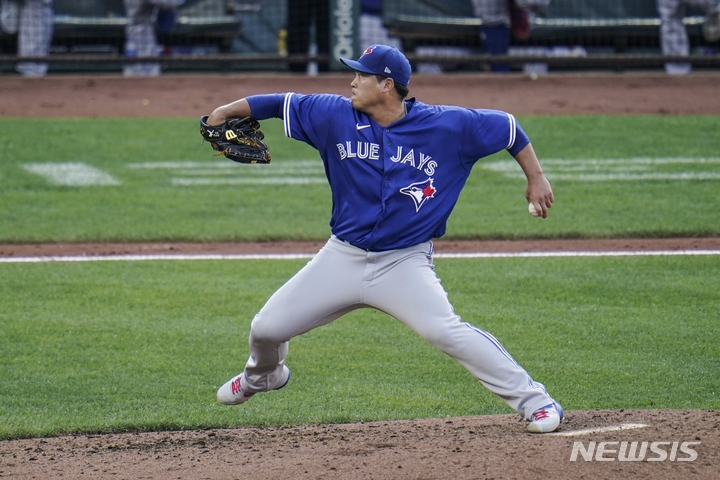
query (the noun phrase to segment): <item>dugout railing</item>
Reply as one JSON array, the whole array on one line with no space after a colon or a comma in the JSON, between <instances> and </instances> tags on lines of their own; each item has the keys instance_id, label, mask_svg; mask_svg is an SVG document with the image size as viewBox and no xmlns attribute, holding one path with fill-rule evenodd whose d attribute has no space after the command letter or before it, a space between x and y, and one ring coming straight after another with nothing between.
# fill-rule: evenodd
<instances>
[{"instance_id":1,"label":"dugout railing","mask_svg":"<svg viewBox=\"0 0 720 480\"><path fill-rule=\"evenodd\" d=\"M593 69L661 68L667 62L686 62L701 68L720 68L720 59L717 55L720 45L707 43L702 36L703 17L690 9L683 21L689 36L693 54L689 57L663 56L660 50L660 21L654 0L552 0L548 6L540 12L530 16L531 32L529 38L522 40L512 37L511 52L508 56L491 56L479 54L481 20L475 16L471 0L384 0L383 24L388 28L390 35L400 39L407 55L417 63L430 63L453 69L470 69L502 62L518 68L525 64L540 61L550 67L566 69Z\"/></svg>"},{"instance_id":2,"label":"dugout railing","mask_svg":"<svg viewBox=\"0 0 720 480\"><path fill-rule=\"evenodd\" d=\"M516 67L538 60L552 68L604 69L659 68L668 61L687 62L701 68L720 68L720 42L709 44L703 40L701 31L704 18L691 11L684 21L691 41L692 53L690 57L668 57L660 55L659 38L660 23L654 0L552 0L544 12L531 17L532 32L527 40L512 39L513 52L506 56L480 55L480 20L474 14L471 0L384 0L382 20L390 35L400 39L406 54L414 65L433 63L447 69L479 70L492 63L507 63ZM159 42L167 48L159 57L129 58L122 56L126 22L122 0L55 0L54 37L50 57L23 59L49 62L52 71L117 71L124 62L160 62L165 70L202 70L206 71L263 70L283 71L293 62L321 62L329 57L322 54L287 54L287 44L294 40L282 35L287 15L286 2L282 0L187 0L179 12L177 26L171 33L158 34ZM15 53L16 37L0 31L0 72L9 72L19 59ZM258 39L258 27L263 27L263 45L237 50L238 39ZM576 50L560 49L556 47L580 47Z\"/></svg>"},{"instance_id":3,"label":"dugout railing","mask_svg":"<svg viewBox=\"0 0 720 480\"><path fill-rule=\"evenodd\" d=\"M513 38L513 45L575 45L606 50L602 53L610 53L609 47L617 53L626 53L628 49L639 48L649 49L658 46L660 22L654 0L551 0L549 5L536 14L529 16L532 29L529 39L521 41ZM413 51L418 45L478 45L481 20L475 16L471 0L384 0L383 22L391 35L401 39L406 50ZM693 45L703 44L701 29L704 18L691 10L684 22Z\"/></svg>"},{"instance_id":4,"label":"dugout railing","mask_svg":"<svg viewBox=\"0 0 720 480\"><path fill-rule=\"evenodd\" d=\"M126 19L122 0L84 0L55 0L54 33L55 53L61 53L64 47L67 53L98 53L104 50L110 53L118 54L122 52L125 36ZM176 27L169 33L158 33L159 43L164 45L181 44L192 44L194 39L203 43L216 46L218 51L229 53L232 40L239 35L239 21L225 6L224 0L188 0L178 11Z\"/></svg>"},{"instance_id":5,"label":"dugout railing","mask_svg":"<svg viewBox=\"0 0 720 480\"><path fill-rule=\"evenodd\" d=\"M54 0L53 37L50 56L39 60L57 64L98 64L121 63L125 40L126 17L123 0ZM225 0L186 0L177 13L176 24L170 33L157 33L159 44L178 48L173 52L163 52L163 58L170 53L190 54L205 53L232 53L232 42L242 34L237 10L246 4L248 8L257 8L259 0L242 4ZM11 63L17 61L14 55L17 49L17 36L3 31L0 27L0 56Z\"/></svg>"}]
</instances>

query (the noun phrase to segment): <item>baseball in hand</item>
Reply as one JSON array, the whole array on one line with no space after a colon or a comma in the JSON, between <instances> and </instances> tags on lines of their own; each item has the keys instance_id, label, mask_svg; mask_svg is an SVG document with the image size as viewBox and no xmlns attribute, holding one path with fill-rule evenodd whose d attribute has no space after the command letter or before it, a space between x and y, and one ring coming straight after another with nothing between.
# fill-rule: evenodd
<instances>
[{"instance_id":1,"label":"baseball in hand","mask_svg":"<svg viewBox=\"0 0 720 480\"><path fill-rule=\"evenodd\" d=\"M534 205L534 203L530 202L528 205L528 209L530 214L535 217L539 217L541 216L540 212L538 212Z\"/></svg>"}]
</instances>

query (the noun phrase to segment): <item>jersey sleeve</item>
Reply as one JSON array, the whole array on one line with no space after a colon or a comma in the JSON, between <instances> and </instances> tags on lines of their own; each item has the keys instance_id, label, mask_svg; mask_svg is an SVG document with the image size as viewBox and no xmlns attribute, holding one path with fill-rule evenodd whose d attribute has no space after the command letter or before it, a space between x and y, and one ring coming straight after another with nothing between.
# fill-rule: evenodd
<instances>
[{"instance_id":1,"label":"jersey sleeve","mask_svg":"<svg viewBox=\"0 0 720 480\"><path fill-rule=\"evenodd\" d=\"M511 114L507 114L511 119L511 128L510 126L511 134L512 144L509 144L506 148L510 154L514 157L524 148L530 143L529 138L516 120Z\"/></svg>"},{"instance_id":2,"label":"jersey sleeve","mask_svg":"<svg viewBox=\"0 0 720 480\"><path fill-rule=\"evenodd\" d=\"M338 119L345 115L352 114L352 107L349 99L338 95L323 94L303 95L287 93L283 103L283 118L286 137L302 141L319 150L323 149L330 132Z\"/></svg>"},{"instance_id":3,"label":"jersey sleeve","mask_svg":"<svg viewBox=\"0 0 720 480\"><path fill-rule=\"evenodd\" d=\"M473 163L479 159L506 149L514 156L530 142L528 137L519 125L514 116L506 112L496 110L478 109L476 110L466 110L467 117L465 121L466 157Z\"/></svg>"},{"instance_id":4,"label":"jersey sleeve","mask_svg":"<svg viewBox=\"0 0 720 480\"><path fill-rule=\"evenodd\" d=\"M251 115L254 120L262 120L270 118L282 118L282 108L284 99L287 94L262 94L245 97L251 109Z\"/></svg>"}]
</instances>

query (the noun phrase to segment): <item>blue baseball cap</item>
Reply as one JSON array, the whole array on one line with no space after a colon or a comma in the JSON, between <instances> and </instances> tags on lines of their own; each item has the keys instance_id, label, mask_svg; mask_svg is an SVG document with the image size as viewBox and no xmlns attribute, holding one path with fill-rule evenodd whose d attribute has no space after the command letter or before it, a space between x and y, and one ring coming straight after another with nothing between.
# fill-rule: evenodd
<instances>
[{"instance_id":1,"label":"blue baseball cap","mask_svg":"<svg viewBox=\"0 0 720 480\"><path fill-rule=\"evenodd\" d=\"M364 52L357 61L345 58L340 58L341 62L354 70L370 74L376 74L391 78L398 83L407 86L409 82L411 73L411 65L405 56L396 47L384 45L370 45Z\"/></svg>"}]
</instances>

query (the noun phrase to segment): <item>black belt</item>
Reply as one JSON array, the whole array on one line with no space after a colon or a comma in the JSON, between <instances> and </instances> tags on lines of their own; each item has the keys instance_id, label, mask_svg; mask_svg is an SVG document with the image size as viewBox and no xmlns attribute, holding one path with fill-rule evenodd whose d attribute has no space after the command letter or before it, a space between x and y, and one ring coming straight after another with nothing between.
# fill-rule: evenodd
<instances>
[{"instance_id":1,"label":"black belt","mask_svg":"<svg viewBox=\"0 0 720 480\"><path fill-rule=\"evenodd\" d=\"M363 250L367 252L374 252L374 250L373 250L356 245L336 235L335 236L336 238L341 241L356 248Z\"/></svg>"}]
</instances>

